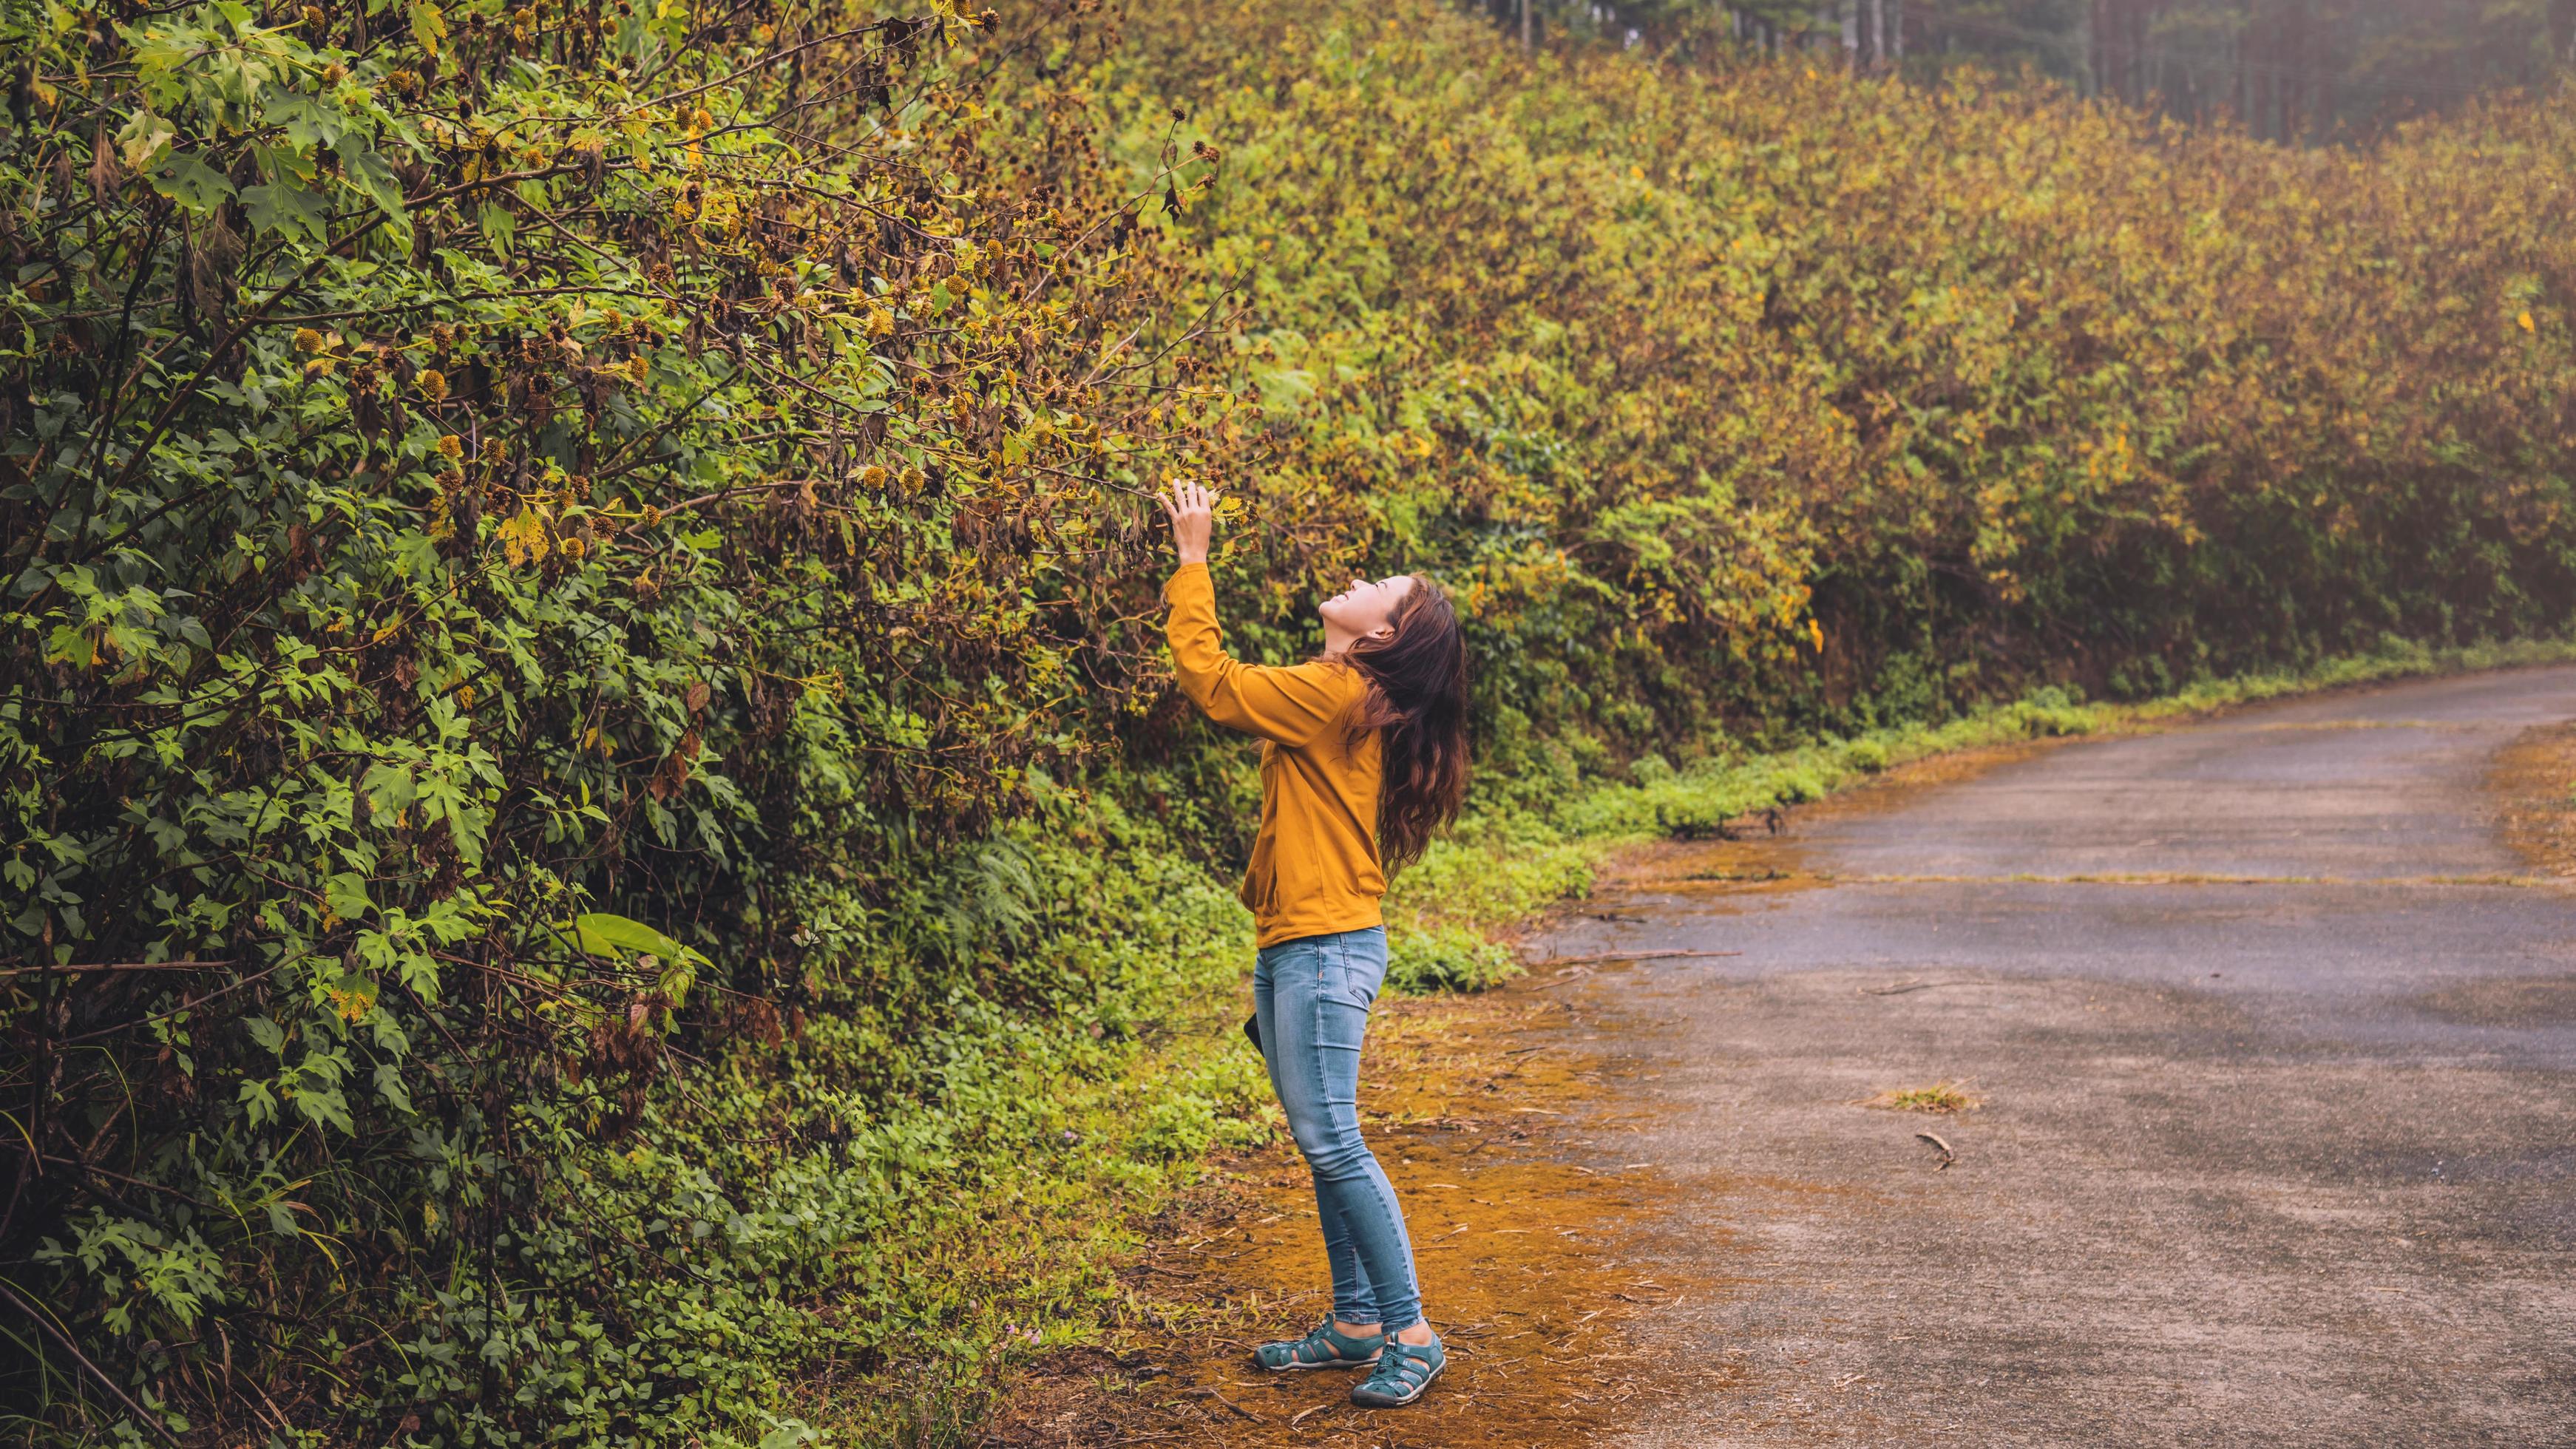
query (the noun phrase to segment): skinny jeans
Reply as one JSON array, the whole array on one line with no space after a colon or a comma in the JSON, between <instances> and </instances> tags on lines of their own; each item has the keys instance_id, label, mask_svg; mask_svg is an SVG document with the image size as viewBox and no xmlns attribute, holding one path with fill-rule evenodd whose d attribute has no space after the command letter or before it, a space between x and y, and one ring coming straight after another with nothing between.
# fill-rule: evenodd
<instances>
[{"instance_id":1,"label":"skinny jeans","mask_svg":"<svg viewBox=\"0 0 2576 1449\"><path fill-rule=\"evenodd\" d=\"M1283 941L1259 951L1254 979L1256 1015L1269 1073L1296 1144L1310 1167L1332 1279L1334 1317L1347 1323L1378 1323L1391 1334L1421 1322L1420 1297L1409 1240L1392 1185L1360 1135L1356 1101L1360 1058L1369 1011L1383 983L1388 961L1385 929L1381 926Z\"/></svg>"}]
</instances>

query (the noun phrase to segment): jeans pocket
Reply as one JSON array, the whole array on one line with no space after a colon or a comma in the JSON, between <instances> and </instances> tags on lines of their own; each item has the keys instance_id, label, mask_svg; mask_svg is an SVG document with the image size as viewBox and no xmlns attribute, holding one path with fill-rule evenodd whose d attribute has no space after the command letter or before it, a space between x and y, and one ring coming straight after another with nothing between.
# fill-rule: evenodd
<instances>
[{"instance_id":1,"label":"jeans pocket","mask_svg":"<svg viewBox=\"0 0 2576 1449\"><path fill-rule=\"evenodd\" d=\"M1382 989L1387 964L1384 952L1368 949L1369 943L1363 940L1339 943L1334 955L1339 988L1346 1000L1363 1011L1369 1011Z\"/></svg>"}]
</instances>

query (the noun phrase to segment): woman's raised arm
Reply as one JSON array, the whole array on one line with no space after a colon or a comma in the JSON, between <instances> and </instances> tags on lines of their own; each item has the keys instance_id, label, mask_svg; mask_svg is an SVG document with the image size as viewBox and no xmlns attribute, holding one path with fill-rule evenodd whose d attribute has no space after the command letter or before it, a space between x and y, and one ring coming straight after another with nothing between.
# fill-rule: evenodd
<instances>
[{"instance_id":1,"label":"woman's raised arm","mask_svg":"<svg viewBox=\"0 0 2576 1449\"><path fill-rule=\"evenodd\" d=\"M1306 745L1323 735L1365 691L1365 683L1349 668L1320 660L1283 668L1247 665L1226 655L1215 607L1212 578L1206 564L1216 494L1201 484L1181 483L1160 498L1171 522L1181 565L1165 586L1163 597L1168 606L1167 633L1182 691L1216 723L1294 748Z\"/></svg>"}]
</instances>

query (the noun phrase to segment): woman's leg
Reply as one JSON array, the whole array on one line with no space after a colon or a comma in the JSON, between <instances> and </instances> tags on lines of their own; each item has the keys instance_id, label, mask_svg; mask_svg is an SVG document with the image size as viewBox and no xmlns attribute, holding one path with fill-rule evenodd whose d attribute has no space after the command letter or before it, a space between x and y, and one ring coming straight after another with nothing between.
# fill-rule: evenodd
<instances>
[{"instance_id":1,"label":"woman's leg","mask_svg":"<svg viewBox=\"0 0 2576 1449\"><path fill-rule=\"evenodd\" d=\"M1378 1323L1377 1301L1336 1200L1328 1196L1319 1177L1316 1184L1319 1218L1332 1285L1334 1321L1347 1328ZM1296 965L1298 950L1306 942L1292 941L1260 951L1255 974L1255 1007L1266 1063L1275 1093L1290 1112L1292 1133L1302 1144L1305 1139L1296 1132L1291 1090L1282 1080L1281 1023L1276 982L1283 971L1293 979L1302 971L1311 976L1312 962ZM1299 1090L1292 1095L1302 1099L1306 1094Z\"/></svg>"},{"instance_id":2,"label":"woman's leg","mask_svg":"<svg viewBox=\"0 0 2576 1449\"><path fill-rule=\"evenodd\" d=\"M1321 1212L1329 1224L1337 1215L1373 1299L1373 1316L1390 1334L1413 1327L1422 1319L1410 1244L1392 1186L1360 1135L1356 1104L1359 1064L1369 1010L1383 980L1386 958L1383 930L1371 929L1283 943L1271 964L1270 1016L1262 1022L1274 1080L1294 1136L1313 1173Z\"/></svg>"}]
</instances>

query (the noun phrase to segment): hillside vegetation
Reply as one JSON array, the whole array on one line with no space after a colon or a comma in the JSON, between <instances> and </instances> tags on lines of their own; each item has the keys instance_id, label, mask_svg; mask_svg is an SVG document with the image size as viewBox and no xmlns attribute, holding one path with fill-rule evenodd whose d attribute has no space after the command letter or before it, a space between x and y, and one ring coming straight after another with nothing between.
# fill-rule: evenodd
<instances>
[{"instance_id":1,"label":"hillside vegetation","mask_svg":"<svg viewBox=\"0 0 2576 1449\"><path fill-rule=\"evenodd\" d=\"M2562 631L2570 616L2576 109L2498 103L2362 152L2291 152L2039 94L1587 55L1526 59L1434 4L813 9L609 1L221 4L5 10L14 121L0 140L4 293L0 795L6 802L0 1373L33 1439L799 1442L823 1424L870 1443L953 1439L1007 1362L1095 1317L1123 1222L1221 1141L1261 1135L1258 1063L1224 1038L1250 936L1228 893L1255 789L1243 750L1192 721L1160 662L1152 485L1188 473L1235 492L1218 573L1237 647L1283 661L1314 646L1309 603L1355 570L1434 572L1471 616L1483 777L1469 827L1399 886L1398 966L1414 982L1474 984L1503 964L1478 928L1584 881L1583 839L1808 793L1906 730L1965 717L2054 730L2079 693L2141 699L2227 674Z\"/></svg>"}]
</instances>

